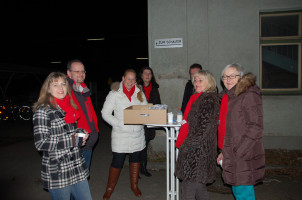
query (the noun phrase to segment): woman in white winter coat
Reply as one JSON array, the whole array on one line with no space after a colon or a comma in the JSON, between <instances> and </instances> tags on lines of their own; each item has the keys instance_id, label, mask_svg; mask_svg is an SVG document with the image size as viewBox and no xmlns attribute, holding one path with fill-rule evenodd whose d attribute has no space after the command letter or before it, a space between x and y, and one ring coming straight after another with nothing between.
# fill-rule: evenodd
<instances>
[{"instance_id":1,"label":"woman in white winter coat","mask_svg":"<svg viewBox=\"0 0 302 200\"><path fill-rule=\"evenodd\" d=\"M138 181L140 166L140 153L145 147L144 125L124 125L124 109L133 105L146 105L147 103L145 96L136 83L136 72L131 69L126 69L122 78L122 82L118 84L112 83L111 90L107 96L101 112L104 120L112 126L111 144L113 155L112 163L111 163L106 191L103 197L104 200L110 199L110 197L114 189L117 182L127 154L129 155L130 178L131 188L136 196L142 196L141 192L138 187Z\"/></svg>"}]
</instances>

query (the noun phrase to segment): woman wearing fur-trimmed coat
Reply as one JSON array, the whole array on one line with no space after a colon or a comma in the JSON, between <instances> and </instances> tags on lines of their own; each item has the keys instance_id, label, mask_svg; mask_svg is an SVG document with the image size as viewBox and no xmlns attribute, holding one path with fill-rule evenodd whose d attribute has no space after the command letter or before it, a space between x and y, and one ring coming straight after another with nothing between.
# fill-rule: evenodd
<instances>
[{"instance_id":1,"label":"woman wearing fur-trimmed coat","mask_svg":"<svg viewBox=\"0 0 302 200\"><path fill-rule=\"evenodd\" d=\"M243 74L243 68L238 64L234 63L226 66L222 73L222 80L226 88L221 94L222 97L219 120L220 118L220 124L218 128L218 147L222 150L217 159L217 163L222 162L222 176L225 183L232 186L233 193L236 199L241 199L254 200L255 198L254 185L260 182L264 179L265 171L265 154L263 144L261 140L263 136L263 113L261 93L260 89L256 84L256 78L252 73Z\"/></svg>"},{"instance_id":2,"label":"woman wearing fur-trimmed coat","mask_svg":"<svg viewBox=\"0 0 302 200\"><path fill-rule=\"evenodd\" d=\"M141 192L138 187L138 181L140 166L140 155L145 146L144 125L124 125L124 109L133 105L148 105L145 96L140 88L136 85L136 72L131 69L125 70L125 72L121 82L119 84L113 83L110 91L106 98L102 111L102 116L104 120L112 126L111 140L111 144L113 155L112 163L111 163L106 191L102 199L109 199L114 189L116 184L125 160L126 154L129 154L130 178L131 188L136 196L142 196Z\"/></svg>"},{"instance_id":3,"label":"woman wearing fur-trimmed coat","mask_svg":"<svg viewBox=\"0 0 302 200\"><path fill-rule=\"evenodd\" d=\"M216 91L216 83L214 78L210 72L202 70L195 73L193 77L193 83L196 93L192 95L185 109L184 118L187 122L181 126L176 143L176 147L180 149L176 163L175 175L182 181L182 200L209 200L209 196L207 191L206 184L211 183L215 180L216 176L217 137L217 132L219 109L219 98Z\"/></svg>"}]
</instances>

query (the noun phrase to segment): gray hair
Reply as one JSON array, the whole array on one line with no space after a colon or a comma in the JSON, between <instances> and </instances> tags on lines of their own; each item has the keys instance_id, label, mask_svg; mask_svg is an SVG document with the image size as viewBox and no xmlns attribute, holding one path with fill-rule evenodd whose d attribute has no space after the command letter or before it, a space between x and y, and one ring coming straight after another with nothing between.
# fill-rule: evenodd
<instances>
[{"instance_id":1,"label":"gray hair","mask_svg":"<svg viewBox=\"0 0 302 200\"><path fill-rule=\"evenodd\" d=\"M225 71L229 68L235 68L238 72L241 78L244 74L244 68L238 63L234 63L226 65L224 69L222 70L221 77L223 76Z\"/></svg>"}]
</instances>

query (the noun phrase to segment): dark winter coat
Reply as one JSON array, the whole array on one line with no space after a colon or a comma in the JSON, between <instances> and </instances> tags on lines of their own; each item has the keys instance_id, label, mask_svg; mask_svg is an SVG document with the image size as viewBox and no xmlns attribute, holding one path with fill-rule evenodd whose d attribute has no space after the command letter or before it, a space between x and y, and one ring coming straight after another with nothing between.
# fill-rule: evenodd
<instances>
[{"instance_id":1,"label":"dark winter coat","mask_svg":"<svg viewBox=\"0 0 302 200\"><path fill-rule=\"evenodd\" d=\"M175 174L179 179L188 181L193 182L199 182L204 184L214 182L216 175L216 168L217 146L217 133L219 110L220 109L219 100L217 93L213 92L203 92L196 101L192 104L191 109L188 115L187 120L189 126L189 130L188 135L181 146L179 150L178 158L177 158Z\"/></svg>"},{"instance_id":2,"label":"dark winter coat","mask_svg":"<svg viewBox=\"0 0 302 200\"><path fill-rule=\"evenodd\" d=\"M70 87L71 89L73 101L74 101L79 109L81 117L80 118L77 123L77 127L80 128L88 130L89 136L86 142L86 145L81 148L83 150L92 150L94 147L99 137L98 134L99 130L98 126L97 117L90 98L91 94L91 91L88 92L83 94L81 92L75 91L73 87ZM71 78L67 78L68 81L71 86L75 83Z\"/></svg>"},{"instance_id":3,"label":"dark winter coat","mask_svg":"<svg viewBox=\"0 0 302 200\"><path fill-rule=\"evenodd\" d=\"M159 89L158 91L159 85L157 84L152 84L152 88L150 92L149 99L148 103L152 103L153 105L157 104L161 104L160 94L159 93ZM145 133L146 141L149 141L154 139L155 135L155 129L153 128L147 128L145 125ZM144 93L146 92L143 89ZM143 86L140 87L144 88Z\"/></svg>"},{"instance_id":4,"label":"dark winter coat","mask_svg":"<svg viewBox=\"0 0 302 200\"><path fill-rule=\"evenodd\" d=\"M161 104L161 100L158 88L159 88L159 85L157 84L152 84L152 90L151 90L148 103L157 104ZM143 89L143 86L142 87Z\"/></svg>"},{"instance_id":5,"label":"dark winter coat","mask_svg":"<svg viewBox=\"0 0 302 200\"><path fill-rule=\"evenodd\" d=\"M75 134L76 124L67 124L64 119L65 113L61 108L47 108L41 105L35 112L33 116L33 125L35 148L43 153L42 162L41 176L43 187L46 189L57 189L72 185L84 180L88 178L89 172L85 160L78 147L74 147L72 136Z\"/></svg>"},{"instance_id":6,"label":"dark winter coat","mask_svg":"<svg viewBox=\"0 0 302 200\"><path fill-rule=\"evenodd\" d=\"M222 151L223 157L223 163L222 165L223 171L222 175L225 183L235 186L242 185L254 185L263 180L265 172L265 154L263 144L261 140L263 136L263 113L261 93L260 89L255 85L256 77L251 74L247 74L230 90L224 90L227 94L229 98L226 121L226 129L224 142Z\"/></svg>"},{"instance_id":7,"label":"dark winter coat","mask_svg":"<svg viewBox=\"0 0 302 200\"><path fill-rule=\"evenodd\" d=\"M191 96L193 95L194 87L191 80L188 80L186 84L183 96L182 106L181 107L182 113L184 113L188 102Z\"/></svg>"}]
</instances>

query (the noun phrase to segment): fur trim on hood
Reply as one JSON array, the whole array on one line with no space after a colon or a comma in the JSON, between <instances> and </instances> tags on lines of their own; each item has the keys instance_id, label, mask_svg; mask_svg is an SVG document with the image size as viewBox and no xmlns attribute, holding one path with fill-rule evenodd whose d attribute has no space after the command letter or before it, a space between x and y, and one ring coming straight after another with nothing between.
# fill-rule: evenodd
<instances>
[{"instance_id":1,"label":"fur trim on hood","mask_svg":"<svg viewBox=\"0 0 302 200\"><path fill-rule=\"evenodd\" d=\"M250 87L255 85L256 81L256 76L251 73L246 73L248 74L243 75L239 82L237 83L235 91L235 96L237 96L244 92Z\"/></svg>"},{"instance_id":2,"label":"fur trim on hood","mask_svg":"<svg viewBox=\"0 0 302 200\"><path fill-rule=\"evenodd\" d=\"M110 85L112 86L110 87L112 91L118 91L120 83L121 82L114 82Z\"/></svg>"}]
</instances>

